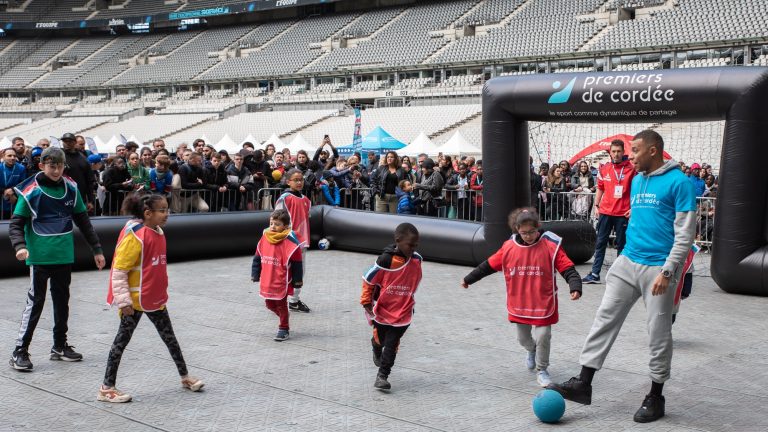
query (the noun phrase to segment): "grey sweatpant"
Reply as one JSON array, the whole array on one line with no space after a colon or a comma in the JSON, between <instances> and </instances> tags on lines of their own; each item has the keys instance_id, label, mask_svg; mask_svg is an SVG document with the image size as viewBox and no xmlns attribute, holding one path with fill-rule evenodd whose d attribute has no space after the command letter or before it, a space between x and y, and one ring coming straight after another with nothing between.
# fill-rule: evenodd
<instances>
[{"instance_id":1,"label":"grey sweatpant","mask_svg":"<svg viewBox=\"0 0 768 432\"><path fill-rule=\"evenodd\" d=\"M662 270L662 266L648 266L635 263L623 255L618 257L610 269L606 278L606 287L602 302L597 312L590 332L585 342L580 358L580 365L600 370L630 310L638 299L642 298L647 310L647 329L650 339L649 346L651 358L649 364L651 381L663 383L670 378L671 361L673 352L672 327L673 302L680 270L671 279L668 289L663 295L653 296L652 291L654 280Z\"/></svg>"},{"instance_id":2,"label":"grey sweatpant","mask_svg":"<svg viewBox=\"0 0 768 432\"><path fill-rule=\"evenodd\" d=\"M535 352L536 365L536 369L540 371L548 368L549 364L551 337L551 326L533 326L525 324L516 323L518 343L529 352Z\"/></svg>"}]
</instances>

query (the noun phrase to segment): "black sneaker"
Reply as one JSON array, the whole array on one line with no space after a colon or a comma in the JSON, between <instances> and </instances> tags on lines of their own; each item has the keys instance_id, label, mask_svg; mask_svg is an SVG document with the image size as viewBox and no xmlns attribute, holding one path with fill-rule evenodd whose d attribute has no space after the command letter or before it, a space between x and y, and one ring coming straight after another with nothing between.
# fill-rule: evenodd
<instances>
[{"instance_id":1,"label":"black sneaker","mask_svg":"<svg viewBox=\"0 0 768 432\"><path fill-rule=\"evenodd\" d=\"M388 381L387 378L380 374L378 374L376 380L374 384L374 387L380 390L387 390L391 389L391 385Z\"/></svg>"},{"instance_id":2,"label":"black sneaker","mask_svg":"<svg viewBox=\"0 0 768 432\"><path fill-rule=\"evenodd\" d=\"M380 357L374 350L373 353L373 362L376 367L380 367L381 365Z\"/></svg>"},{"instance_id":3,"label":"black sneaker","mask_svg":"<svg viewBox=\"0 0 768 432\"><path fill-rule=\"evenodd\" d=\"M291 310L308 313L310 312L310 309L306 304L299 300L300 301L294 302L289 302L289 309Z\"/></svg>"},{"instance_id":4,"label":"black sneaker","mask_svg":"<svg viewBox=\"0 0 768 432\"><path fill-rule=\"evenodd\" d=\"M50 355L50 360L65 361L70 362L81 361L83 357L82 354L78 353L73 350L74 347L65 344L63 348L59 348L54 346L51 350Z\"/></svg>"},{"instance_id":5,"label":"black sneaker","mask_svg":"<svg viewBox=\"0 0 768 432\"><path fill-rule=\"evenodd\" d=\"M634 415L634 421L640 423L647 423L655 421L659 419L665 415L665 399L663 395L659 395L647 394L642 404L642 405Z\"/></svg>"},{"instance_id":6,"label":"black sneaker","mask_svg":"<svg viewBox=\"0 0 768 432\"><path fill-rule=\"evenodd\" d=\"M34 368L27 350L22 348L15 349L9 362L11 367L16 370L23 371L30 371Z\"/></svg>"},{"instance_id":7,"label":"black sneaker","mask_svg":"<svg viewBox=\"0 0 768 432\"><path fill-rule=\"evenodd\" d=\"M591 405L591 399L592 389L591 385L583 381L578 377L572 377L569 381L559 384L553 383L548 385L546 388L556 391L561 394L564 398L580 404Z\"/></svg>"}]
</instances>

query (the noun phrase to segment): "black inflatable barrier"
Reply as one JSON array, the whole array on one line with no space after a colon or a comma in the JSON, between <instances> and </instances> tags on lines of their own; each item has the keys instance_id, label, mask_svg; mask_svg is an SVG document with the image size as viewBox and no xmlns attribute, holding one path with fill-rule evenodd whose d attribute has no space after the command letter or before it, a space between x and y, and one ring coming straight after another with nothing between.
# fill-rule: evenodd
<instances>
[{"instance_id":1,"label":"black inflatable barrier","mask_svg":"<svg viewBox=\"0 0 768 432\"><path fill-rule=\"evenodd\" d=\"M419 250L427 260L470 266L477 265L489 256L482 239L483 226L479 223L408 216L398 216L321 206L314 206L311 212L311 247L316 248L318 239L326 237L334 249L379 254L385 245L392 244L394 229L401 222L411 222L419 229L421 236ZM176 262L253 254L262 230L269 224L269 212L236 212L212 214L190 214L172 215L164 230L168 238L168 262ZM554 222L545 224L545 228L551 230L564 238L564 249L575 262L584 262L592 256L595 231L588 223ZM102 243L108 266L111 261L119 232L128 218L121 217L105 217L91 219ZM15 259L8 237L7 223L2 223L0 230L0 276L22 275L28 272L27 266ZM91 252L81 234L76 232L75 269L95 269Z\"/></svg>"},{"instance_id":2,"label":"black inflatable barrier","mask_svg":"<svg viewBox=\"0 0 768 432\"><path fill-rule=\"evenodd\" d=\"M486 83L483 92L483 128L485 237L491 248L497 247L509 234L505 219L511 209L529 204L528 121L555 122L621 123L632 122L642 123L725 120L710 272L720 288L731 293L768 296L768 170L764 166L768 158L768 112L764 107L768 96L768 67L728 67L640 71L623 71L563 74L539 74L495 78Z\"/></svg>"}]
</instances>

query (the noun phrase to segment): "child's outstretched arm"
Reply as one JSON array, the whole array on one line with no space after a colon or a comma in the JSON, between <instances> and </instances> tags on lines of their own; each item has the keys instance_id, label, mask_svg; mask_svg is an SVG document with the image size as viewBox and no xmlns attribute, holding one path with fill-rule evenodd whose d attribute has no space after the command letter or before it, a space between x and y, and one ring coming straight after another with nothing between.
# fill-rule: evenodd
<instances>
[{"instance_id":1,"label":"child's outstretched arm","mask_svg":"<svg viewBox=\"0 0 768 432\"><path fill-rule=\"evenodd\" d=\"M472 284L476 283L483 278L501 270L502 269L503 249L502 248L478 266L462 279L461 285L463 288L467 288Z\"/></svg>"}]
</instances>

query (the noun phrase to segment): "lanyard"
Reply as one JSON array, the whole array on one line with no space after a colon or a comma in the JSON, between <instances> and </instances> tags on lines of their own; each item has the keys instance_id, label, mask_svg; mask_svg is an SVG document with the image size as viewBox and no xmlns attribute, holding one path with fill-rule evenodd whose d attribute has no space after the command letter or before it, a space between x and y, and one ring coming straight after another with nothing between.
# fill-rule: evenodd
<instances>
[{"instance_id":1,"label":"lanyard","mask_svg":"<svg viewBox=\"0 0 768 432\"><path fill-rule=\"evenodd\" d=\"M615 168L616 167L613 167L614 173L616 177L618 183L620 183L623 179L625 175L625 173L623 167L622 167L620 171L621 175L618 174Z\"/></svg>"}]
</instances>

